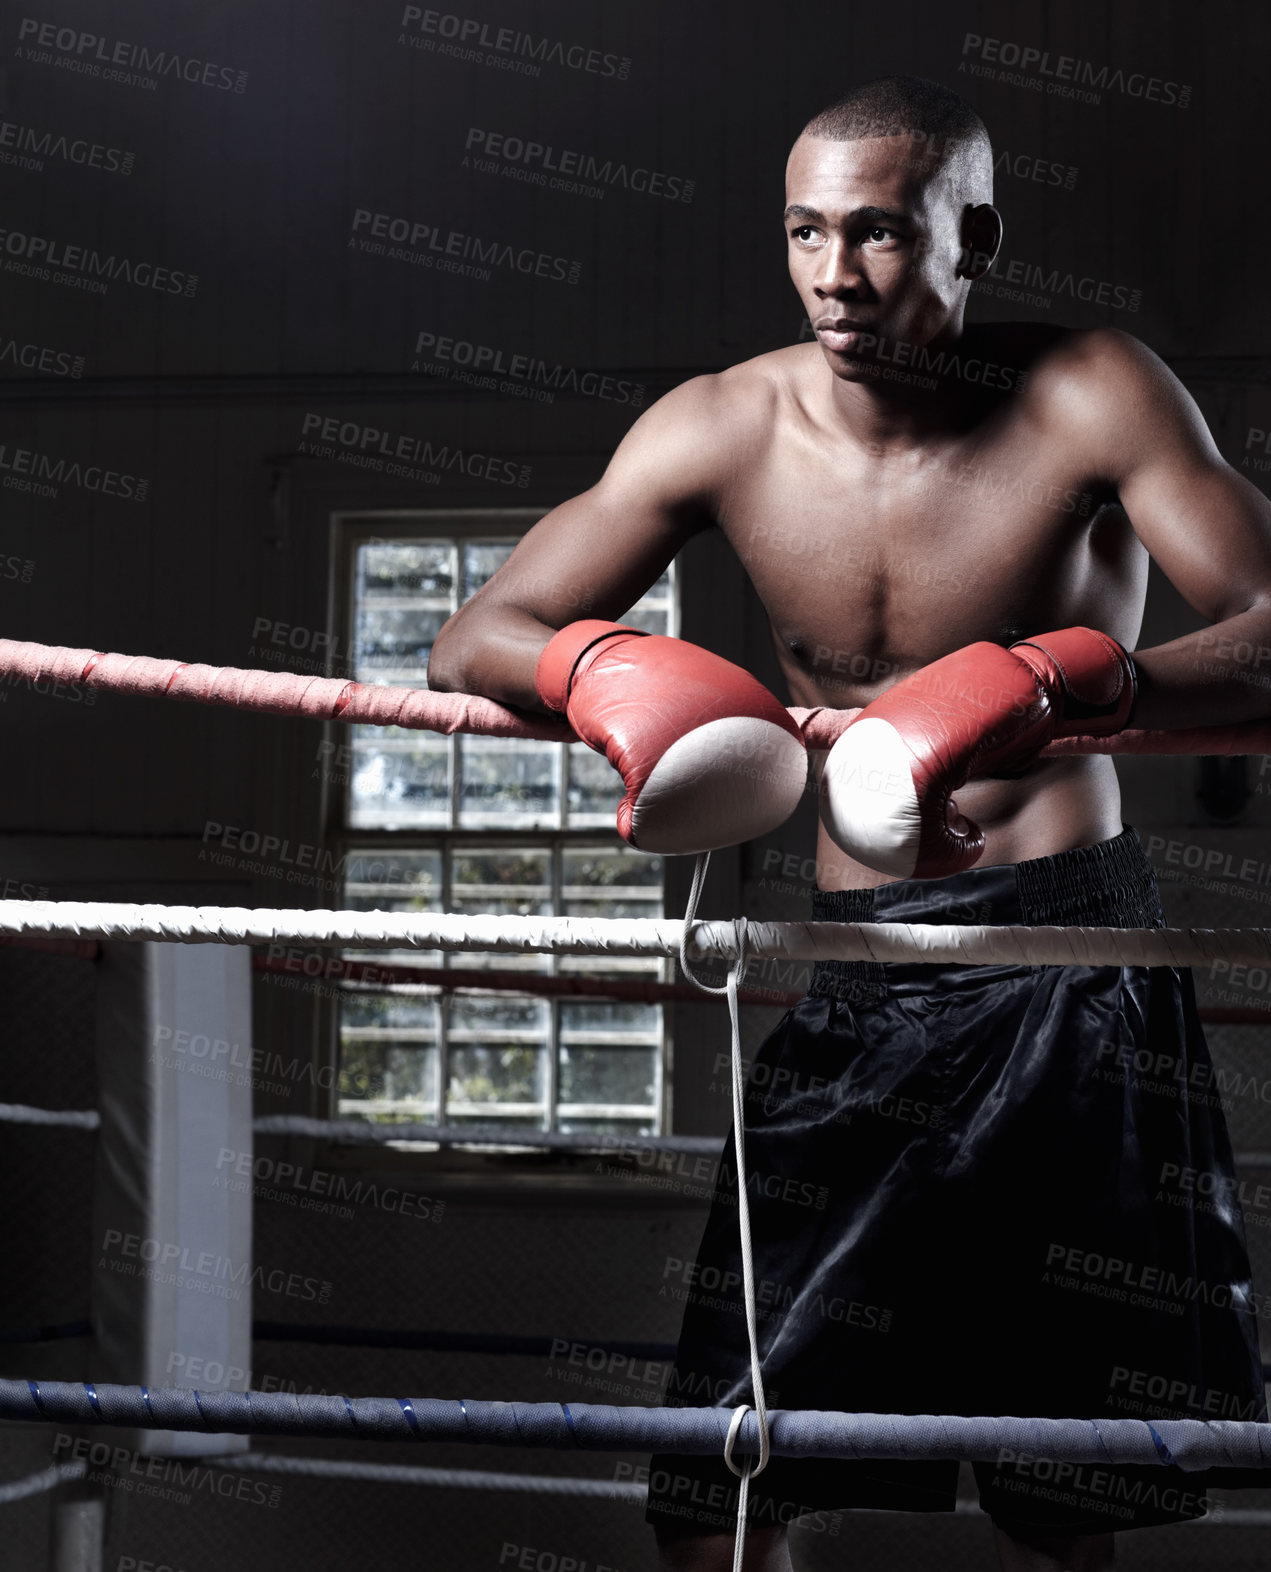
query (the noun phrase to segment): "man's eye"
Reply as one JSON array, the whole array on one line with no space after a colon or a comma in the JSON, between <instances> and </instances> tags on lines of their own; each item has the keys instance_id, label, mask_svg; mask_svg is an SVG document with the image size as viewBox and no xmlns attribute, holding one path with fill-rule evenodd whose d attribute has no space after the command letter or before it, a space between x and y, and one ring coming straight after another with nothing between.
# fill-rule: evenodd
<instances>
[{"instance_id":1,"label":"man's eye","mask_svg":"<svg viewBox=\"0 0 1271 1572\"><path fill-rule=\"evenodd\" d=\"M791 232L793 237L798 240L805 241L816 233L814 229L811 225L803 225L796 228Z\"/></svg>"},{"instance_id":2,"label":"man's eye","mask_svg":"<svg viewBox=\"0 0 1271 1572\"><path fill-rule=\"evenodd\" d=\"M873 241L879 241L891 238L896 238L896 232L881 226L873 226L867 233L867 238Z\"/></svg>"}]
</instances>

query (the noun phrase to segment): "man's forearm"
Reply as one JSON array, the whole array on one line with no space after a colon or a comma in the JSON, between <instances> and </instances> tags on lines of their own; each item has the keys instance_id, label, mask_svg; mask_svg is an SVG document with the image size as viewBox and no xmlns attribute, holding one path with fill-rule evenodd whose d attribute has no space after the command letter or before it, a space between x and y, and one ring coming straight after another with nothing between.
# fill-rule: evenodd
<instances>
[{"instance_id":1,"label":"man's forearm","mask_svg":"<svg viewBox=\"0 0 1271 1572\"><path fill-rule=\"evenodd\" d=\"M471 693L527 710L548 713L535 692L534 671L540 653L556 630L524 612L509 608L473 606L456 614L441 628L428 662L428 682L433 691Z\"/></svg>"},{"instance_id":2,"label":"man's forearm","mask_svg":"<svg viewBox=\"0 0 1271 1572\"><path fill-rule=\"evenodd\" d=\"M1139 674L1139 697L1130 721L1133 729L1164 730L1237 723L1271 716L1271 604L1260 604L1210 627L1133 655Z\"/></svg>"}]
</instances>

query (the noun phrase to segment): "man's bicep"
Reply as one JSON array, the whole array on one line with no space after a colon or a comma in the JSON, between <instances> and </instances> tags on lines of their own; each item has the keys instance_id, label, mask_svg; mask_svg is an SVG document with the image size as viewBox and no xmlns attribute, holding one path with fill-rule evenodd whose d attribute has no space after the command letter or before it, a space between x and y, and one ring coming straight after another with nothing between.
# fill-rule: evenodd
<instances>
[{"instance_id":1,"label":"man's bicep","mask_svg":"<svg viewBox=\"0 0 1271 1572\"><path fill-rule=\"evenodd\" d=\"M585 616L613 620L625 613L656 582L686 540L710 523L710 516L689 507L670 505L604 490L604 483L560 505L535 524L476 597L488 608L514 608L555 629Z\"/></svg>"},{"instance_id":2,"label":"man's bicep","mask_svg":"<svg viewBox=\"0 0 1271 1572\"><path fill-rule=\"evenodd\" d=\"M1258 489L1218 457L1204 463L1146 465L1121 492L1121 501L1138 538L1187 602L1211 621L1220 621L1261 600L1271 600L1271 505Z\"/></svg>"},{"instance_id":3,"label":"man's bicep","mask_svg":"<svg viewBox=\"0 0 1271 1572\"><path fill-rule=\"evenodd\" d=\"M1225 462L1194 399L1171 370L1142 342L1117 330L1099 329L1080 336L1073 344L1076 375L1062 383L1063 425L1089 460L1091 476L1111 485L1142 545L1186 600L1209 621L1219 621L1271 593L1271 507L1261 493Z\"/></svg>"},{"instance_id":4,"label":"man's bicep","mask_svg":"<svg viewBox=\"0 0 1271 1572\"><path fill-rule=\"evenodd\" d=\"M654 584L686 541L715 522L714 503L722 473L718 433L710 430L706 377L674 390L645 413L625 437L596 486L552 510L531 529L479 595L486 606L514 607L555 628L585 615L609 619L620 616Z\"/></svg>"},{"instance_id":5,"label":"man's bicep","mask_svg":"<svg viewBox=\"0 0 1271 1572\"><path fill-rule=\"evenodd\" d=\"M1137 536L1180 593L1206 617L1215 622L1244 609L1255 600L1271 597L1271 505L1262 493L1223 459L1193 399L1169 372L1154 378L1137 406L1126 446L1132 450L1118 484L1118 495Z\"/></svg>"}]
</instances>

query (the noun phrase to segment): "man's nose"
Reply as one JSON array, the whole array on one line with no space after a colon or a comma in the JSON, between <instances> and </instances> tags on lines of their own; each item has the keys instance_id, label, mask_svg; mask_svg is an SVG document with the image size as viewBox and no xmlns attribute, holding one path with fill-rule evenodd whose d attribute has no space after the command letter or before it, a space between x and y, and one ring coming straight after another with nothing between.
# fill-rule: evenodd
<instances>
[{"instance_id":1,"label":"man's nose","mask_svg":"<svg viewBox=\"0 0 1271 1572\"><path fill-rule=\"evenodd\" d=\"M865 289L865 278L855 250L840 239L834 239L821 252L813 284L818 295L836 298L854 298Z\"/></svg>"}]
</instances>

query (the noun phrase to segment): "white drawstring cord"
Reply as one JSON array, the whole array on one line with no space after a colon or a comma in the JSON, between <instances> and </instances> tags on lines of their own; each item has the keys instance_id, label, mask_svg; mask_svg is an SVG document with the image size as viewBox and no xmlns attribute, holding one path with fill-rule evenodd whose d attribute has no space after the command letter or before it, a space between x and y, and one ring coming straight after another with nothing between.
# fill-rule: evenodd
<instances>
[{"instance_id":1,"label":"white drawstring cord","mask_svg":"<svg viewBox=\"0 0 1271 1572\"><path fill-rule=\"evenodd\" d=\"M744 1148L744 1085L741 1056L738 987L745 968L748 925L744 918L734 919L737 955L723 986L707 985L694 976L688 964L687 947L709 862L709 851L697 856L680 939L680 962L686 978L706 993L727 995L731 1026L732 1099L744 1302L748 1335L754 1403L761 1449L757 1465L750 1457L741 1468L732 1459L732 1450L748 1407L744 1404L734 1411L725 1445L724 1459L730 1470L740 1478L733 1572L742 1572L749 1481L767 1466L770 1451L766 1406L758 1349L756 1304Z\"/></svg>"}]
</instances>

